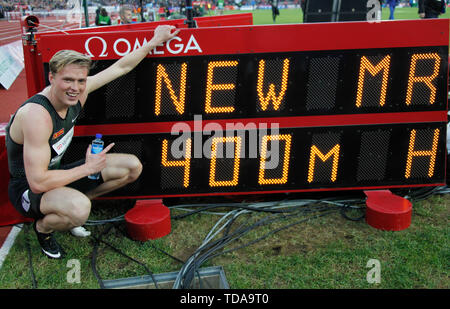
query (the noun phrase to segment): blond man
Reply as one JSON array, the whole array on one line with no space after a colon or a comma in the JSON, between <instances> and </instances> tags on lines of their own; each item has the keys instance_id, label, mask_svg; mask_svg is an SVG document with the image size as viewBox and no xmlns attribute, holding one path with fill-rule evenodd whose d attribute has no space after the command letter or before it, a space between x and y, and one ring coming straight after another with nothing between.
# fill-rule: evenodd
<instances>
[{"instance_id":1,"label":"blond man","mask_svg":"<svg viewBox=\"0 0 450 309\"><path fill-rule=\"evenodd\" d=\"M100 154L91 154L90 145L87 149L85 159L66 166L61 166L60 161L72 138L74 124L90 93L117 78L128 73L141 62L152 49L176 36L180 30L175 31L173 26L164 25L156 28L152 39L145 45L120 59L108 68L92 76L88 76L91 63L90 58L78 52L64 50L56 53L49 62L49 85L39 93L27 100L12 117L6 128L6 141L10 173L9 196L14 207L23 215L35 219L33 226L44 255L56 259L64 257L64 251L53 236L53 231L65 231L83 225L90 214L92 199L124 186L138 178L142 170L142 165L138 158L129 154L107 154L114 144L107 145ZM87 180L87 175L101 173L99 181Z\"/></svg>"}]
</instances>

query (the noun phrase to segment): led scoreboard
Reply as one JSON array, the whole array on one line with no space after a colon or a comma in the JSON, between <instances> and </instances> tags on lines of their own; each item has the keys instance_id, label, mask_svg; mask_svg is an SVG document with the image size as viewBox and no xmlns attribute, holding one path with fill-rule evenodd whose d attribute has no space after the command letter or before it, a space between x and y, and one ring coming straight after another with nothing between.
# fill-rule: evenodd
<instances>
[{"instance_id":1,"label":"led scoreboard","mask_svg":"<svg viewBox=\"0 0 450 309\"><path fill-rule=\"evenodd\" d=\"M87 146L95 133L103 133L106 143L115 142L114 152L134 153L143 163L144 171L138 180L110 196L151 197L238 194L425 186L445 184L449 20L419 20L372 23L362 22L268 26L251 26L193 29L183 29L177 37L152 51L133 71L91 94L77 125L73 142L64 159L72 161L83 157ZM129 31L81 34L70 37L56 34L38 36L45 70L51 55L63 46L89 54L97 62L91 73L95 74L151 38L152 33Z\"/></svg>"}]
</instances>

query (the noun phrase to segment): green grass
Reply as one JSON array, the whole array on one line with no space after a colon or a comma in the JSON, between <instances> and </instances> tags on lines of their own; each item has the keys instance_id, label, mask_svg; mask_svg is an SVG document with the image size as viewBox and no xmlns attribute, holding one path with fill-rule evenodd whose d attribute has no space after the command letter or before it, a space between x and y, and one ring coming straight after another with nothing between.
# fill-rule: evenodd
<instances>
[{"instance_id":1,"label":"green grass","mask_svg":"<svg viewBox=\"0 0 450 309\"><path fill-rule=\"evenodd\" d=\"M372 228L363 221L348 221L338 213L312 220L281 231L255 244L212 259L202 266L220 265L224 267L227 280L232 288L266 288L270 289L333 288L371 289L450 288L448 263L450 259L449 232L450 195L435 195L424 201L413 204L412 225L406 230L395 232L382 231ZM22 231L0 270L0 289L32 288L26 244L27 234L30 239L33 266L39 289L94 289L100 287L92 271L93 238L77 239L68 233L57 233L57 238L69 254L62 260L49 260L40 253L34 234ZM160 239L143 243L130 240L115 228L104 239L134 258L142 262L154 273L178 271L182 264L156 250L155 246L182 260L187 259L198 247L203 239L219 218L215 215L197 214L178 220L172 220L172 229L169 235ZM98 254L97 267L102 279L114 279L146 275L145 269L101 244ZM107 219L124 213L133 206L128 202L95 201L90 219ZM371 269L365 266L370 259L378 259L381 264L381 284L369 284L366 279L367 272ZM81 280L80 284L67 282L67 274L71 269L66 264L72 258L81 262ZM301 22L301 10L282 10L276 24ZM256 238L290 221L256 230L231 246L239 245ZM255 24L272 24L271 10L258 10L253 13ZM403 8L396 11L397 19L417 19L417 9ZM105 226L87 227L97 236L104 230ZM255 220L263 215L255 215L239 219L241 224L248 220ZM383 19L387 19L388 10L383 9ZM447 12L443 17L448 18Z\"/></svg>"},{"instance_id":2,"label":"green grass","mask_svg":"<svg viewBox=\"0 0 450 309\"><path fill-rule=\"evenodd\" d=\"M280 9L280 15L276 19L276 24L284 24L303 23L303 14L301 9ZM253 23L256 25L269 24L273 24L272 15L271 10L252 10L253 18ZM396 20L415 19L419 19L418 12L418 8L412 8L408 7L402 8L396 8L394 16ZM383 8L382 13L382 20L389 20L389 8ZM440 18L450 18L450 9L447 9L446 13L440 16ZM249 11L228 11L227 14L233 14L245 12L251 12Z\"/></svg>"},{"instance_id":3,"label":"green grass","mask_svg":"<svg viewBox=\"0 0 450 309\"><path fill-rule=\"evenodd\" d=\"M395 232L383 231L372 228L363 221L349 221L337 213L293 226L252 245L217 257L205 263L202 267L220 265L224 267L227 280L232 288L259 289L347 288L358 289L374 288L391 289L432 288L449 288L448 261L450 257L448 224L450 197L436 195L414 205L412 223L408 229ZM133 241L123 235L120 229L126 229L122 224L119 229L113 229L104 239L130 256L142 262L154 273L177 271L181 268L181 264L157 250L155 246L182 260L187 259L198 247L206 235L218 219L217 215L197 214L178 220L172 220L172 230L169 235L155 241L139 242ZM100 288L91 268L91 261L93 250L93 240L76 238L66 233L57 233L58 240L69 252L64 260L49 260L40 253L33 233L29 233L33 264L39 288L52 289ZM0 288L32 288L26 246L26 233L21 231L0 272ZM147 275L145 269L102 244L98 252L97 269L103 279L115 279ZM132 206L128 203L97 201L90 218L109 218L123 213ZM370 259L378 259L381 264L381 284L369 284L365 278L369 269L365 266ZM226 247L228 249L257 238L271 230L294 221L287 221L279 224L257 229ZM69 270L67 263L70 259L78 259L81 264L81 283L68 283L66 278ZM264 215L256 214L239 219L236 224L248 223ZM90 227L95 235L99 235L106 226ZM171 214L183 213L178 211Z\"/></svg>"},{"instance_id":4,"label":"green grass","mask_svg":"<svg viewBox=\"0 0 450 309\"><path fill-rule=\"evenodd\" d=\"M449 284L447 267L449 255L448 242L449 231L445 223L448 218L448 206L449 198L434 197L427 201L416 205L412 224L406 231L390 232L375 230L363 222L347 221L336 215L298 226L277 237L282 238L291 233L289 240L285 242L275 237L257 245L256 255L249 255L250 260L246 267L241 266L239 255L244 253L236 252L236 258L226 269L232 268L236 277L228 276L228 280L236 280L238 288L246 288L250 286L256 288L424 288L448 288ZM381 283L377 285L369 284L366 279L368 259L378 259L381 263ZM422 212L430 213L430 216L422 217L418 214Z\"/></svg>"}]
</instances>

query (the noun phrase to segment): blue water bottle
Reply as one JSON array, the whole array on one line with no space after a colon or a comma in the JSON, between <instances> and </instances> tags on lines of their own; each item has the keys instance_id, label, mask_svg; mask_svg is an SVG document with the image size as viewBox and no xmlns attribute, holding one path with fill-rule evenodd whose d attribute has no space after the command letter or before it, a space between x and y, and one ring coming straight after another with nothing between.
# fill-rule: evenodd
<instances>
[{"instance_id":1,"label":"blue water bottle","mask_svg":"<svg viewBox=\"0 0 450 309\"><path fill-rule=\"evenodd\" d=\"M104 145L104 143L102 139L102 134L97 133L95 137L97 137L92 141L91 148L91 152L92 154L96 154L100 153L103 149ZM100 171L99 173L93 174L88 176L88 178L94 180L98 180L100 177Z\"/></svg>"}]
</instances>

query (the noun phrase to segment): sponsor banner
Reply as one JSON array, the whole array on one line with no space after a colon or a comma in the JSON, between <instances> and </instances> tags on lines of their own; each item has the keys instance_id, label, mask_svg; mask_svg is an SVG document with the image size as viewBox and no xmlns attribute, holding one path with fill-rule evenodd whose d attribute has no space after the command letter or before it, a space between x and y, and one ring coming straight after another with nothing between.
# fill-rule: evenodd
<instances>
[{"instance_id":1,"label":"sponsor banner","mask_svg":"<svg viewBox=\"0 0 450 309\"><path fill-rule=\"evenodd\" d=\"M8 90L13 83L24 67L24 61L23 56L22 45L20 40L0 47L0 83L4 88Z\"/></svg>"},{"instance_id":2,"label":"sponsor banner","mask_svg":"<svg viewBox=\"0 0 450 309\"><path fill-rule=\"evenodd\" d=\"M156 47L150 51L148 57L154 58L214 55L220 54L227 55L279 52L294 52L300 49L306 51L388 48L419 46L444 46L448 40L448 21L441 19L420 21L420 27L417 27L417 21L400 21L396 23L395 32L392 31L392 24L385 22L374 23L362 22L351 22L330 24L326 23L294 25L219 27L184 29L174 38ZM38 47L44 63L48 62L51 58L63 45L65 49L72 49L90 56L94 60L104 60L117 59L129 53L148 43L153 36L153 29L116 31L84 33L76 32L65 35L53 33L43 33L37 35ZM294 39L288 38L305 38L309 41ZM383 32L383 36L373 35ZM418 32L411 32L412 27ZM220 44L216 43L219 37ZM346 34L352 32L351 36Z\"/></svg>"}]
</instances>

